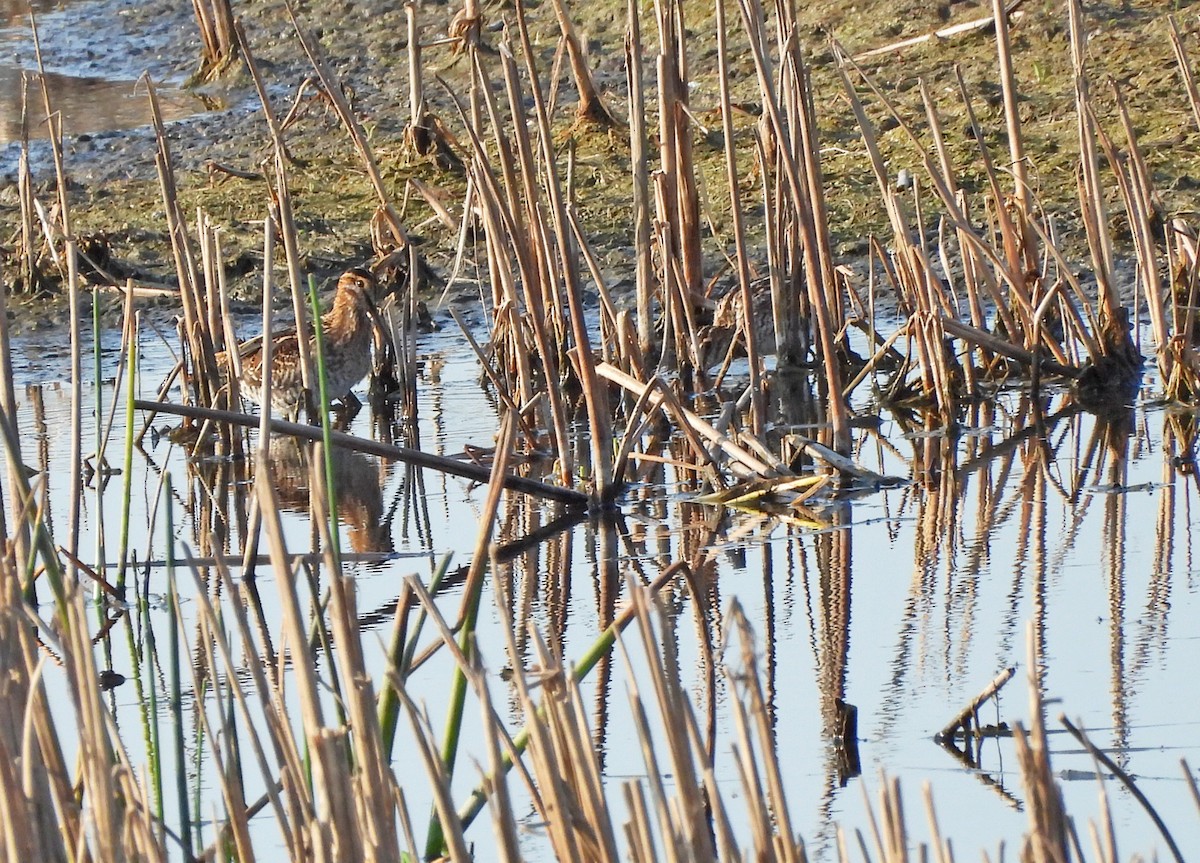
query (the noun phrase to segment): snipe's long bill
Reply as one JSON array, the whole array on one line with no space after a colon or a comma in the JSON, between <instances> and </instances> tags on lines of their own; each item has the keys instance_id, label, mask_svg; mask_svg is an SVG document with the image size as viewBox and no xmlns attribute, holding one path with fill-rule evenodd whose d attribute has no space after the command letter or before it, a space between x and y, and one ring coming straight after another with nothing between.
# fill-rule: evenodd
<instances>
[{"instance_id":1,"label":"snipe's long bill","mask_svg":"<svg viewBox=\"0 0 1200 863\"><path fill-rule=\"evenodd\" d=\"M332 306L321 318L329 398L358 403L351 391L371 370L371 351L374 327L382 325L376 301L378 285L373 273L361 268L353 268L340 276ZM306 392L303 384L298 334L294 330L273 335L271 365L271 404L274 411L289 418L295 418L306 402ZM241 373L239 379L241 395L261 406L264 373L262 339L254 339L239 346ZM315 341L310 334L309 347L315 370L316 352ZM318 385L314 379L313 388L315 398Z\"/></svg>"}]
</instances>

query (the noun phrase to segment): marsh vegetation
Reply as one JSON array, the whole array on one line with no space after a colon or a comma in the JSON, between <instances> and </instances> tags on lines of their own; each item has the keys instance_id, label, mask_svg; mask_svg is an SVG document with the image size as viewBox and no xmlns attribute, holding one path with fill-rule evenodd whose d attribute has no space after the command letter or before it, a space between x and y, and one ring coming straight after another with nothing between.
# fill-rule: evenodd
<instances>
[{"instance_id":1,"label":"marsh vegetation","mask_svg":"<svg viewBox=\"0 0 1200 863\"><path fill-rule=\"evenodd\" d=\"M202 49L196 82L234 76L257 95L260 156L252 166L207 160L208 191L177 166L203 158L162 116L155 81L142 80L152 120L158 246L171 271L149 282L93 222L94 192L77 220L69 162L48 87L22 88L48 115L53 184L38 183L26 133L16 178L3 301L65 296L64 391L38 385L37 343L0 313L0 425L6 456L0 594L5 811L0 848L28 859L297 859L967 860L1004 842L1024 861L1122 860L1129 847L1179 859L1200 837L1190 717L1177 699L1190 684L1183 620L1198 608L1190 528L1195 472L1197 238L1193 214L1167 203L1134 110L1137 80L1100 80L1093 70L1093 9L994 9L922 43L896 38L852 53L833 37L814 46L793 5L740 0L697 13L672 0L620 9L621 60L593 51L570 4L402 8L404 38L389 70L404 112L369 118L330 55L338 34L312 29L300 5L255 5L253 17L286 12L302 81L274 81L236 4L196 2ZM382 289L367 410L332 409L317 260L322 226L359 219L351 246ZM294 320L308 425L245 412L227 361L253 328L271 345L280 307ZM1041 184L1015 51L1031 17L1048 45L1033 83L1067 82L1053 161L1070 160L1070 185ZM882 85L872 62L953 38L987 47L990 85L950 66L898 88ZM1200 106L1188 50L1198 22L1162 16L1153 23L1173 52L1174 111L1200 134ZM934 781L921 819L893 780L863 767ZM1103 789L1089 825L1070 819L1083 775ZM934 810L943 785L962 836L946 842ZM863 195L839 201L853 153ZM848 803L847 785L876 788L868 803Z\"/></svg>"}]
</instances>

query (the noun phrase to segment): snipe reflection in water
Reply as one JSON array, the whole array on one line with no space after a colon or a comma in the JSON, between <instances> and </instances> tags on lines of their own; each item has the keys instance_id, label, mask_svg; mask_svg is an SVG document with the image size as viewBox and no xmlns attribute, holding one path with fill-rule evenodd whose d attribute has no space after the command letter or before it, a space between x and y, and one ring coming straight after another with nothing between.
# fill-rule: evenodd
<instances>
[{"instance_id":1,"label":"snipe reflection in water","mask_svg":"<svg viewBox=\"0 0 1200 863\"><path fill-rule=\"evenodd\" d=\"M346 528L352 550L357 553L390 553L394 551L391 519L385 511L382 490L382 472L378 462L363 454L335 446L330 450L329 457L333 462L339 518ZM313 445L291 437L275 436L270 441L269 460L275 487L284 508L303 513L311 510L310 492L313 463Z\"/></svg>"}]
</instances>

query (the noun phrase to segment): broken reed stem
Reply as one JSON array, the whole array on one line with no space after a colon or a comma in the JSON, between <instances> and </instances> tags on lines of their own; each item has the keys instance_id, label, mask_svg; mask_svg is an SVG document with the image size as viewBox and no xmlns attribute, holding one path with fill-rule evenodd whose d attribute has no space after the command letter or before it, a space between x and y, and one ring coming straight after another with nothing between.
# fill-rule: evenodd
<instances>
[{"instance_id":1,"label":"broken reed stem","mask_svg":"<svg viewBox=\"0 0 1200 863\"><path fill-rule=\"evenodd\" d=\"M1079 192L1082 218L1092 259L1093 269L1099 293L1098 301L1108 321L1115 320L1121 303L1113 279L1113 251L1109 234L1107 209L1099 176L1095 132L1090 104L1089 85L1086 69L1086 42L1082 6L1079 0L1068 0L1067 5L1075 97L1075 106L1080 165ZM1101 349L1107 352L1108 345L1101 345Z\"/></svg>"},{"instance_id":2,"label":"broken reed stem","mask_svg":"<svg viewBox=\"0 0 1200 863\"><path fill-rule=\"evenodd\" d=\"M977 695L935 736L935 740L943 739L952 740L956 732L961 728L966 736L969 732L969 726L971 721L977 714L981 706L998 692L1016 673L1016 669L1013 665L1002 671Z\"/></svg>"},{"instance_id":3,"label":"broken reed stem","mask_svg":"<svg viewBox=\"0 0 1200 863\"><path fill-rule=\"evenodd\" d=\"M756 475L760 477L775 476L779 472L739 445L728 436L723 434L705 420L683 407L669 389L663 388L652 400L652 407L658 407L665 403L675 417L678 427L689 429L715 444L733 460L730 466L734 473L743 476ZM597 368L599 375L640 397L648 387L615 367L602 362Z\"/></svg>"},{"instance_id":4,"label":"broken reed stem","mask_svg":"<svg viewBox=\"0 0 1200 863\"><path fill-rule=\"evenodd\" d=\"M1018 106L1019 93L1017 89L1009 30L1008 11L1004 0L993 0L993 18L995 26L995 37L1007 134L1010 151L1010 164L1016 187L1016 197L1020 207L1018 213L1020 222L1018 229L1023 259L1011 258L1008 265L1016 272L1025 272L1036 265L1036 251L1033 247L1024 224L1033 214L1033 196L1028 181L1028 170Z\"/></svg>"},{"instance_id":5,"label":"broken reed stem","mask_svg":"<svg viewBox=\"0 0 1200 863\"><path fill-rule=\"evenodd\" d=\"M201 82L214 80L222 75L236 59L238 43L235 32L236 25L229 0L193 0L193 7L203 45L201 62L193 80Z\"/></svg>"},{"instance_id":6,"label":"broken reed stem","mask_svg":"<svg viewBox=\"0 0 1200 863\"><path fill-rule=\"evenodd\" d=\"M626 12L625 63L629 99L628 106L632 202L633 235L636 267L635 279L637 336L639 350L645 357L653 351L654 336L653 310L654 294L651 236L651 203L647 152L646 105L640 19L640 12L636 0L628 0Z\"/></svg>"},{"instance_id":7,"label":"broken reed stem","mask_svg":"<svg viewBox=\"0 0 1200 863\"><path fill-rule=\"evenodd\" d=\"M579 99L576 119L606 126L615 126L620 124L610 111L596 86L595 81L589 68L578 36L567 12L563 0L553 0L554 10L565 45Z\"/></svg>"},{"instance_id":8,"label":"broken reed stem","mask_svg":"<svg viewBox=\"0 0 1200 863\"><path fill-rule=\"evenodd\" d=\"M283 134L283 128L271 104L261 72L255 59L243 26L240 19L234 23L234 31L261 106L271 140L277 152L282 152L287 161L292 162L294 158L287 149Z\"/></svg>"},{"instance_id":9,"label":"broken reed stem","mask_svg":"<svg viewBox=\"0 0 1200 863\"><path fill-rule=\"evenodd\" d=\"M612 434L607 392L599 381L585 314L577 253L570 237L566 208L554 153L552 131L534 62L534 55L522 0L517 0L517 23L533 98L538 130L539 152L543 182L547 196L558 261L561 267L562 287L566 294L572 336L575 348L573 355L586 407L592 460L591 469L597 499L601 506L608 506L615 495L615 489L610 486L612 454Z\"/></svg>"}]
</instances>

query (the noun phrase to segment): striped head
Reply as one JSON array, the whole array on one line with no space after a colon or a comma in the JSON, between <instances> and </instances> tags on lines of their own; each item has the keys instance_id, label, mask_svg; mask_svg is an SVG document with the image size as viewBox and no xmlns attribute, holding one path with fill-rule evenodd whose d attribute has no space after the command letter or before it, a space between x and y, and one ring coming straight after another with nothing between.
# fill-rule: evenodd
<instances>
[{"instance_id":1,"label":"striped head","mask_svg":"<svg viewBox=\"0 0 1200 863\"><path fill-rule=\"evenodd\" d=\"M337 286L338 292L348 294L358 303L374 308L376 304L378 288L378 283L373 273L364 268L356 267L348 270L339 278Z\"/></svg>"}]
</instances>

